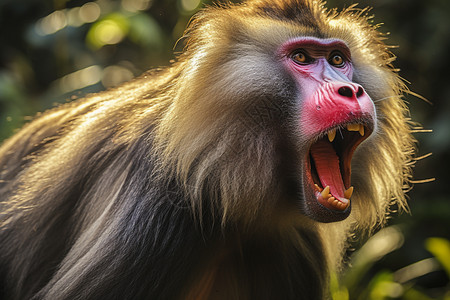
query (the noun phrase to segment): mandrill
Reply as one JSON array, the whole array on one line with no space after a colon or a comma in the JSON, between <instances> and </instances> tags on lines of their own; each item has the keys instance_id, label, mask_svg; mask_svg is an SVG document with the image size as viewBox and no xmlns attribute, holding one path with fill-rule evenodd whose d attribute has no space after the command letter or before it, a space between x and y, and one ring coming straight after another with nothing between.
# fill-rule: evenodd
<instances>
[{"instance_id":1,"label":"mandrill","mask_svg":"<svg viewBox=\"0 0 450 300\"><path fill-rule=\"evenodd\" d=\"M319 0L251 0L241 4L228 4L208 8L198 13L187 28L185 50L170 67L149 72L117 88L89 96L55 108L37 117L0 147L0 299L69 300L104 299L268 299L327 299L329 273L340 267L348 236L356 230L370 230L385 220L391 203L405 208L404 188L408 183L415 146L402 96L406 89L391 64L394 59L375 26L369 24L366 12L351 7L341 12L326 9Z\"/></svg>"}]
</instances>

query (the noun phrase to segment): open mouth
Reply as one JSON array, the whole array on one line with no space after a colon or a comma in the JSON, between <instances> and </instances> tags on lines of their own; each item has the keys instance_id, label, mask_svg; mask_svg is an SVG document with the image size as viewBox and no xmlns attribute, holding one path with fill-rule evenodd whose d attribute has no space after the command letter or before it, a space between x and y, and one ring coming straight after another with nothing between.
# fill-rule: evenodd
<instances>
[{"instance_id":1,"label":"open mouth","mask_svg":"<svg viewBox=\"0 0 450 300\"><path fill-rule=\"evenodd\" d=\"M372 132L371 125L370 127L360 123L349 123L333 128L322 134L318 140L310 146L309 157L310 178L314 187L314 194L317 200L322 206L336 213L350 211L350 201L353 191L351 184L351 160L354 152L360 143L366 139Z\"/></svg>"}]
</instances>

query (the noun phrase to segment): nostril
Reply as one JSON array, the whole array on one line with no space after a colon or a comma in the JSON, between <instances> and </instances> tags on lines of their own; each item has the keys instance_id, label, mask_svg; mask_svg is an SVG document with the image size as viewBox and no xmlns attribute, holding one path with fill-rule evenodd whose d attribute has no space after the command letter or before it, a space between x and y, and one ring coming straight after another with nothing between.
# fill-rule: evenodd
<instances>
[{"instance_id":1,"label":"nostril","mask_svg":"<svg viewBox=\"0 0 450 300\"><path fill-rule=\"evenodd\" d=\"M361 87L359 87L356 95L357 97L358 98L362 96L364 92L363 88Z\"/></svg>"},{"instance_id":2,"label":"nostril","mask_svg":"<svg viewBox=\"0 0 450 300\"><path fill-rule=\"evenodd\" d=\"M342 87L338 89L338 93L342 96L350 98L354 97L353 96L353 92L351 88L349 87L343 86L345 87Z\"/></svg>"}]
</instances>

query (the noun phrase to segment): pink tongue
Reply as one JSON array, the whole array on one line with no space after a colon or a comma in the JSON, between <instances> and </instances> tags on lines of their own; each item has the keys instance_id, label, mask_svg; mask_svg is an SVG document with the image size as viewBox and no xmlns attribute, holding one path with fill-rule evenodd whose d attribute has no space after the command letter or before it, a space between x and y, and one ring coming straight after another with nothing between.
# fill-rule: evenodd
<instances>
[{"instance_id":1,"label":"pink tongue","mask_svg":"<svg viewBox=\"0 0 450 300\"><path fill-rule=\"evenodd\" d=\"M332 144L325 140L320 140L311 147L311 152L319 178L323 188L329 185L332 196L338 199L340 198L344 198L343 194L345 190L341 174L339 164L339 158L336 153L332 146Z\"/></svg>"}]
</instances>

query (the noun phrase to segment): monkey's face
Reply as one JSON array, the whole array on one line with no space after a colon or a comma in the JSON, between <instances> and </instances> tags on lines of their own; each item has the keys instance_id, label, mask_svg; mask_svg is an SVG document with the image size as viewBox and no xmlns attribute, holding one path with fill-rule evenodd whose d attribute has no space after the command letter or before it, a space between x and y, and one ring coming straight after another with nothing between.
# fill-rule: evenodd
<instances>
[{"instance_id":1,"label":"monkey's face","mask_svg":"<svg viewBox=\"0 0 450 300\"><path fill-rule=\"evenodd\" d=\"M354 151L373 131L375 126L376 114L374 104L362 86L356 83L352 82L353 72L351 53L348 47L343 41L335 39L321 39L309 37L303 37L290 40L283 44L279 50L285 66L297 85L298 95L295 102L299 113L297 128L301 132L302 140L307 150L301 158L301 166L303 193L303 209L307 215L318 221L329 222L343 220L350 214L353 189L351 182L351 162Z\"/></svg>"},{"instance_id":2,"label":"monkey's face","mask_svg":"<svg viewBox=\"0 0 450 300\"><path fill-rule=\"evenodd\" d=\"M202 15L194 24L186 54L178 92L170 111L164 118L158 137L160 145L167 145L162 156L167 158L166 166L178 175L191 199L194 210L199 211L203 204L216 200L212 205L223 214L223 220L238 220L247 224L259 218L286 216L301 214L320 222L333 222L346 219L353 209L352 218L366 224L377 222L378 216L383 216L391 198L404 199L403 182L408 180L410 167L405 164L412 154L412 141L405 117L407 109L400 97L405 87L391 65L393 58L376 28L367 24L367 18L350 10L341 14L328 14L316 7L316 1L307 1L304 6L291 6L292 2L255 0L254 5L234 7L230 10L210 10L210 19Z\"/></svg>"}]
</instances>

